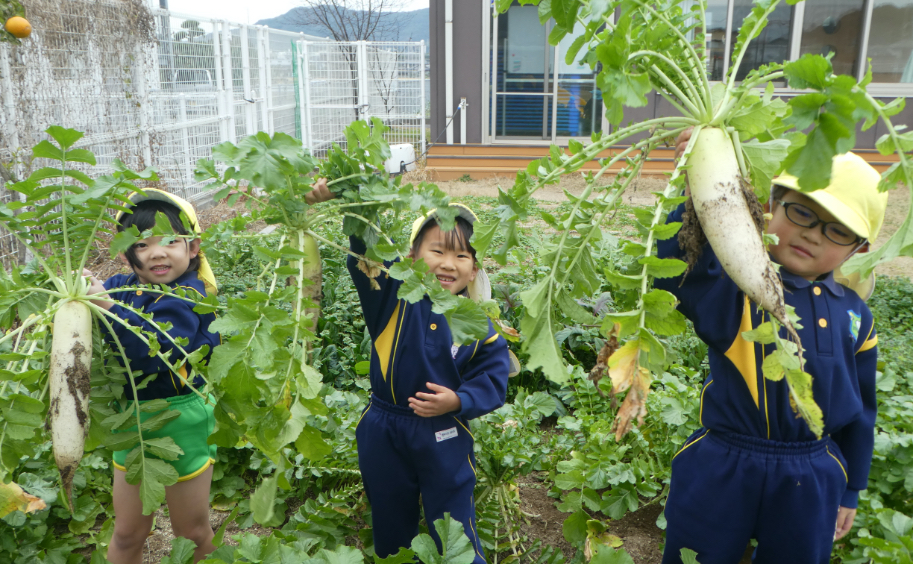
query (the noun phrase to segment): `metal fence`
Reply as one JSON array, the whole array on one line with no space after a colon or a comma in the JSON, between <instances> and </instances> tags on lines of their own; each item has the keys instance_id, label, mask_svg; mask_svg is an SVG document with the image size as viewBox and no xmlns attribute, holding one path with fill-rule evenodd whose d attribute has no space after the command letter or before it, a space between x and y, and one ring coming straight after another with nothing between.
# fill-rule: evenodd
<instances>
[{"instance_id":1,"label":"metal fence","mask_svg":"<svg viewBox=\"0 0 913 564\"><path fill-rule=\"evenodd\" d=\"M425 102L426 96L424 71L425 43L380 42L301 42L302 87L306 91L304 101L307 144L318 154L322 154L332 142L345 143L339 124L348 123L355 119L380 118L391 128L387 138L390 143L414 143L417 157L425 151Z\"/></svg>"},{"instance_id":2,"label":"metal fence","mask_svg":"<svg viewBox=\"0 0 913 564\"><path fill-rule=\"evenodd\" d=\"M322 155L331 142L344 143L343 130L352 120L378 116L391 126L390 143L413 143L417 156L424 151L425 88L423 43L339 43L295 33L150 9L140 0L29 0L26 4L35 33L19 47L0 43L0 93L4 110L0 114L0 169L3 181L26 177L32 166L27 149L46 137L43 131L52 123L86 132L78 146L94 151L102 168L119 159L132 168L157 167L163 187L192 201L204 197L204 186L192 178L196 160L210 157L213 147L225 141L235 142L258 131L283 132L302 140L314 154ZM17 248L7 233L0 233L0 259L6 260ZM15 197L3 188L0 198Z\"/></svg>"}]
</instances>

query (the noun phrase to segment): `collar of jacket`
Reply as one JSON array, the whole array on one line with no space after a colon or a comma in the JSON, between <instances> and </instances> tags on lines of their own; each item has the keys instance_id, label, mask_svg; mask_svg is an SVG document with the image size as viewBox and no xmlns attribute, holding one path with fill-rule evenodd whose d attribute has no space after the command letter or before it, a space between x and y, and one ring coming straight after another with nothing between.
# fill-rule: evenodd
<instances>
[{"instance_id":1,"label":"collar of jacket","mask_svg":"<svg viewBox=\"0 0 913 564\"><path fill-rule=\"evenodd\" d=\"M810 286L814 283L802 277L794 274L781 267L780 274L784 285L792 289L803 289ZM844 297L844 289L840 284L835 281L833 272L829 272L826 276L820 277L814 282L823 286L829 290L834 295L840 297Z\"/></svg>"},{"instance_id":2,"label":"collar of jacket","mask_svg":"<svg viewBox=\"0 0 913 564\"><path fill-rule=\"evenodd\" d=\"M182 275L170 283L166 284L166 286L173 288L180 286L192 286L191 281L199 279L196 271L188 270ZM127 279L124 286L143 286L144 284L140 283L136 274L132 272Z\"/></svg>"}]
</instances>

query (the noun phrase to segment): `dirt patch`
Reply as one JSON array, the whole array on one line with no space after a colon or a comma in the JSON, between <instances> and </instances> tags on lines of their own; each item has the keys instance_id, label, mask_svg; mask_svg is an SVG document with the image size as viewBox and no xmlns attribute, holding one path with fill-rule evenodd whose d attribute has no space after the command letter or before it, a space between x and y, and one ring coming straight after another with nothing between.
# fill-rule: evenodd
<instances>
[{"instance_id":1,"label":"dirt patch","mask_svg":"<svg viewBox=\"0 0 913 564\"><path fill-rule=\"evenodd\" d=\"M521 502L520 506L521 510L531 515L528 522L521 527L521 533L532 541L540 540L544 546L551 546L559 550L569 559L575 552L574 548L565 540L563 532L563 524L569 514L559 511L555 505L557 500L548 496L547 472L540 472L517 478Z\"/></svg>"},{"instance_id":2,"label":"dirt patch","mask_svg":"<svg viewBox=\"0 0 913 564\"><path fill-rule=\"evenodd\" d=\"M438 187L448 194L454 197L474 196L491 197L497 197L499 187L506 192L514 185L514 177L492 177L465 181L456 180L437 182ZM655 200L654 192L664 190L667 183L664 176L643 176L634 180L622 196L622 201L627 205L635 206L652 204ZM565 190L578 197L586 186L585 180L582 175L571 174L564 177L557 184L547 185L537 190L534 197L538 202L562 202L566 200ZM614 177L606 175L596 184L603 187L613 183ZM412 180L408 174L404 181L417 181L418 177Z\"/></svg>"},{"instance_id":3,"label":"dirt patch","mask_svg":"<svg viewBox=\"0 0 913 564\"><path fill-rule=\"evenodd\" d=\"M547 473L541 472L518 478L517 482L520 491L521 509L527 513L539 516L530 518L530 522L520 529L530 540L540 539L542 543L559 549L569 560L577 551L564 539L563 524L570 514L559 511L556 506L557 500L548 496ZM646 506L635 512L628 514L619 521L608 521L608 532L622 539L624 548L636 564L660 564L662 556L663 531L656 526L656 521L663 508L657 504Z\"/></svg>"}]
</instances>

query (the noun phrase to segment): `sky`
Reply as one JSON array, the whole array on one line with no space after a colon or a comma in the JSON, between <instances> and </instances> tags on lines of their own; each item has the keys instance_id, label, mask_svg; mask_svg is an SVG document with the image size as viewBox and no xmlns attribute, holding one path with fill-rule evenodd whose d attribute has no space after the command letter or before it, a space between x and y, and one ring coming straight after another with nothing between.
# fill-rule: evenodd
<instances>
[{"instance_id":1,"label":"sky","mask_svg":"<svg viewBox=\"0 0 913 564\"><path fill-rule=\"evenodd\" d=\"M169 9L173 12L203 17L223 19L238 23L248 23L253 24L259 20L279 16L302 4L297 0L168 0ZM429 0L407 0L408 5L406 9L415 10L429 7Z\"/></svg>"}]
</instances>

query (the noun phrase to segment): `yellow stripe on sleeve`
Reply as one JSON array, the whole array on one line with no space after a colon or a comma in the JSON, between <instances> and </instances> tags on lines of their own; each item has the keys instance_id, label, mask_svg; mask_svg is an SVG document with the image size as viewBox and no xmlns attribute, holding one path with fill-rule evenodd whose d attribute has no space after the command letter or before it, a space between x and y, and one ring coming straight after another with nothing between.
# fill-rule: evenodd
<instances>
[{"instance_id":1,"label":"yellow stripe on sleeve","mask_svg":"<svg viewBox=\"0 0 913 564\"><path fill-rule=\"evenodd\" d=\"M757 376L757 366L754 343L746 340L742 337L742 333L753 329L751 318L751 305L746 295L744 302L742 318L738 333L732 345L725 355L735 366L744 379L755 405L759 407L759 394Z\"/></svg>"},{"instance_id":2,"label":"yellow stripe on sleeve","mask_svg":"<svg viewBox=\"0 0 913 564\"><path fill-rule=\"evenodd\" d=\"M384 381L386 380L396 327L400 303L397 304L386 327L376 340L374 344L379 360L380 367Z\"/></svg>"},{"instance_id":3,"label":"yellow stripe on sleeve","mask_svg":"<svg viewBox=\"0 0 913 564\"><path fill-rule=\"evenodd\" d=\"M869 350L873 348L877 345L878 341L878 335L864 342L862 346L857 352L856 354Z\"/></svg>"},{"instance_id":4,"label":"yellow stripe on sleeve","mask_svg":"<svg viewBox=\"0 0 913 564\"><path fill-rule=\"evenodd\" d=\"M496 341L500 335L496 333L494 335L485 341L484 342L483 344L487 345L492 343Z\"/></svg>"}]
</instances>

